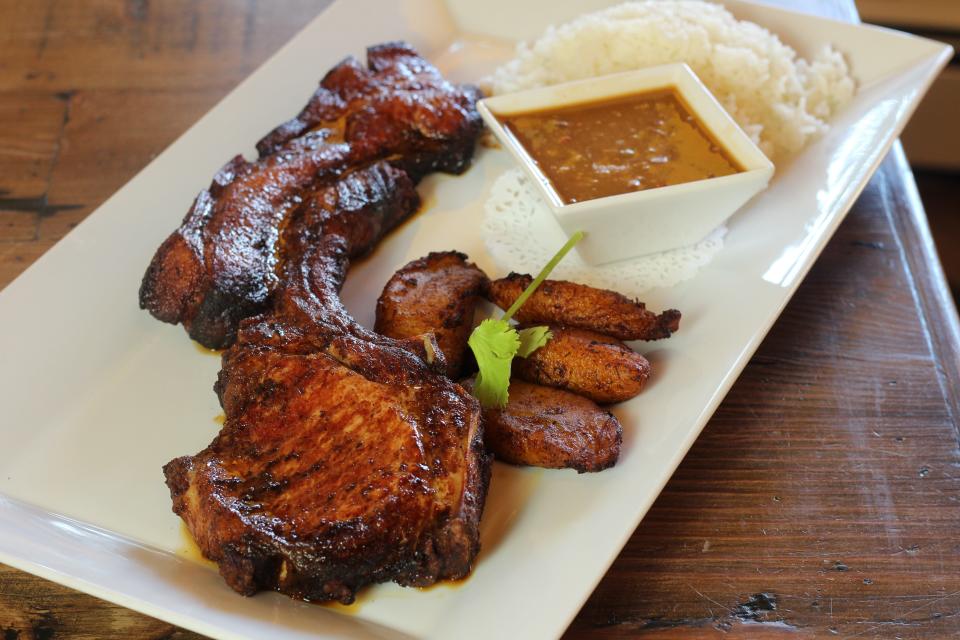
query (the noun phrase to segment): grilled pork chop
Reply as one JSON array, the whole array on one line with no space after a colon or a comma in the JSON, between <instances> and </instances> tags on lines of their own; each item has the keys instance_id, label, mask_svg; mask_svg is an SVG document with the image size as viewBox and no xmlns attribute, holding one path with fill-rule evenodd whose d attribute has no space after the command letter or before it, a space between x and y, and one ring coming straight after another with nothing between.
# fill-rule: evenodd
<instances>
[{"instance_id":1,"label":"grilled pork chop","mask_svg":"<svg viewBox=\"0 0 960 640\"><path fill-rule=\"evenodd\" d=\"M277 127L256 145L262 157L274 153L290 140L318 127L334 128L339 136L351 142L363 156L389 157L415 180L432 171L460 173L466 169L472 157L475 139L483 127L474 103L482 96L477 88L469 85L453 85L406 43L394 42L367 48L368 70L352 55L332 69L322 80L317 90L297 117Z\"/></svg>"},{"instance_id":2,"label":"grilled pork chop","mask_svg":"<svg viewBox=\"0 0 960 640\"><path fill-rule=\"evenodd\" d=\"M264 309L276 284L278 227L296 205L302 191L322 178L333 178L349 166L351 149L346 144L326 144L326 132L317 132L291 141L277 154L252 164L238 155L218 172L209 188L199 194L180 227L169 236L157 251L143 279L140 291L140 305L162 322L182 323L191 337L208 348L221 348L231 343L240 320Z\"/></svg>"},{"instance_id":3,"label":"grilled pork chop","mask_svg":"<svg viewBox=\"0 0 960 640\"><path fill-rule=\"evenodd\" d=\"M286 257L278 244L281 230L306 193L348 171L385 158L408 171L415 180L433 169L459 173L467 167L482 124L474 105L480 94L475 87L451 85L407 44L391 43L368 49L369 70L350 57L327 74L319 89L298 117L273 131L259 143L260 158L252 163L238 156L222 168L208 189L201 192L179 228L159 248L144 277L140 292L140 305L163 322L182 323L191 337L209 348L223 348L233 343L240 320L265 311L277 287Z\"/></svg>"},{"instance_id":4,"label":"grilled pork chop","mask_svg":"<svg viewBox=\"0 0 960 640\"><path fill-rule=\"evenodd\" d=\"M301 599L350 601L363 584L392 580L404 585L429 585L440 579L466 576L479 547L479 524L491 462L483 450L479 405L466 391L428 365L409 344L375 334L358 325L342 307L338 295L351 258L369 251L386 231L414 210L418 201L411 181L403 172L381 163L355 172L311 195L292 217L280 240L288 256L271 312L243 321L236 344L225 352L217 389L226 415L224 429L200 454L175 459L164 468L176 512L183 518L205 556L216 561L227 584L244 595L270 588Z\"/></svg>"}]
</instances>

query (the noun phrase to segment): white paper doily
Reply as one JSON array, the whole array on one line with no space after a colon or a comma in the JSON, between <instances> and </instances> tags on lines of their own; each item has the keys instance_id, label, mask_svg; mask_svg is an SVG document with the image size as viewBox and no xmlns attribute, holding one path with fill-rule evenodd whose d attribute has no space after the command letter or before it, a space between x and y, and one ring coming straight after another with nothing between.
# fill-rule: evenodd
<instances>
[{"instance_id":1,"label":"white paper doily","mask_svg":"<svg viewBox=\"0 0 960 640\"><path fill-rule=\"evenodd\" d=\"M486 202L482 231L485 244L500 267L521 273L536 274L568 239L549 208L521 169L510 169L497 179ZM593 267L588 265L573 250L552 272L551 279L563 279L620 292L629 296L636 296L652 288L671 286L691 278L722 249L726 228L722 224L697 244L615 263Z\"/></svg>"}]
</instances>

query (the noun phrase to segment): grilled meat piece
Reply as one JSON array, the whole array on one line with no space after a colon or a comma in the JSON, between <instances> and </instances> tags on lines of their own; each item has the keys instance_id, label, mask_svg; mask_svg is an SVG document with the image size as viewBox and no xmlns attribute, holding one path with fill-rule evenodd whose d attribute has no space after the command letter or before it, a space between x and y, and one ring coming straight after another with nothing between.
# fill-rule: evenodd
<instances>
[{"instance_id":1,"label":"grilled meat piece","mask_svg":"<svg viewBox=\"0 0 960 640\"><path fill-rule=\"evenodd\" d=\"M543 346L526 358L515 358L513 365L513 373L526 381L567 390L602 404L622 402L636 396L642 391L650 372L649 361L617 339L582 329L551 326L552 338Z\"/></svg>"},{"instance_id":2,"label":"grilled meat piece","mask_svg":"<svg viewBox=\"0 0 960 640\"><path fill-rule=\"evenodd\" d=\"M395 273L388 282L377 302L375 329L378 333L394 338L410 338L433 332L447 362L447 375L457 377L463 365L475 310L484 286L488 281L487 276L461 252L432 252L428 256L410 262Z\"/></svg>"},{"instance_id":3,"label":"grilled meat piece","mask_svg":"<svg viewBox=\"0 0 960 640\"><path fill-rule=\"evenodd\" d=\"M201 192L179 228L160 246L146 272L140 290L140 307L148 310L159 320L171 323L181 322L191 337L209 348L221 348L232 343L239 320L264 309L276 284L278 230L284 219L296 205L301 191L323 178L336 176L350 164L350 148L343 144L326 144L324 132L317 132L291 141L276 155L251 164L238 155L219 171L208 190Z\"/></svg>"},{"instance_id":4,"label":"grilled meat piece","mask_svg":"<svg viewBox=\"0 0 960 640\"><path fill-rule=\"evenodd\" d=\"M286 257L277 242L290 214L311 191L329 183L347 171L384 159L408 170L414 180L433 170L461 172L468 166L482 124L474 105L480 93L473 87L451 85L407 44L391 43L369 49L370 70L351 58L331 71L301 115L269 134L260 144L261 158L252 163L235 157L217 175L209 189L202 191L180 226L159 248L145 275L140 291L140 305L164 322L183 324L190 336L208 348L223 348L233 343L240 320L265 311L278 284Z\"/></svg>"},{"instance_id":5,"label":"grilled meat piece","mask_svg":"<svg viewBox=\"0 0 960 640\"><path fill-rule=\"evenodd\" d=\"M183 518L205 556L217 562L227 583L243 595L270 588L301 599L351 602L362 585L383 581L422 586L467 575L479 546L479 523L489 479L489 458L483 449L479 404L462 388L428 366L408 345L361 328L346 312L337 297L351 258L370 250L388 229L415 209L417 200L411 180L402 172L382 163L353 173L316 194L293 215L281 241L289 257L283 268L283 283L270 312L244 321L235 344L223 354L223 368L216 386L227 418L220 435L201 453L172 460L164 469L176 512Z\"/></svg>"},{"instance_id":6,"label":"grilled meat piece","mask_svg":"<svg viewBox=\"0 0 960 640\"><path fill-rule=\"evenodd\" d=\"M454 85L445 80L436 68L425 60L407 43L393 42L367 48L368 69L355 58L348 57L329 72L298 116L274 129L256 145L261 156L272 154L289 140L318 127L329 128L357 148L363 157L390 157L393 162L407 171L415 181L430 171L461 173L469 164L476 139L482 129L482 121L474 106L481 96L479 89L470 85Z\"/></svg>"},{"instance_id":7,"label":"grilled meat piece","mask_svg":"<svg viewBox=\"0 0 960 640\"><path fill-rule=\"evenodd\" d=\"M658 315L647 310L642 302L632 300L616 292L560 280L545 280L514 316L517 321L526 324L536 324L545 323L585 329L624 340L654 340L667 338L679 328L680 312L671 308ZM507 277L491 282L487 292L488 300L506 310L532 281L532 276L512 273Z\"/></svg>"},{"instance_id":8,"label":"grilled meat piece","mask_svg":"<svg viewBox=\"0 0 960 640\"><path fill-rule=\"evenodd\" d=\"M503 409L493 408L483 409L484 443L497 459L508 463L549 468L573 468L580 473L601 471L614 465L618 459L622 440L622 427L616 418L587 398L562 390L514 380L510 384L508 405ZM473 378L461 383L472 390Z\"/></svg>"},{"instance_id":9,"label":"grilled meat piece","mask_svg":"<svg viewBox=\"0 0 960 640\"><path fill-rule=\"evenodd\" d=\"M478 548L478 528L489 470L480 440L480 420L472 399L451 382L422 368L422 385L413 386L384 377L368 378L326 353L302 355L267 349L247 357L255 358L259 375L240 384L251 392L228 411L225 427L210 446L197 455L175 459L164 468L176 512L183 518L205 556L217 562L228 585L246 596L268 588L302 599L352 601L357 590L366 584L392 580L404 585L426 586L444 578L458 579L467 575ZM373 366L383 350L373 348L365 356Z\"/></svg>"}]
</instances>

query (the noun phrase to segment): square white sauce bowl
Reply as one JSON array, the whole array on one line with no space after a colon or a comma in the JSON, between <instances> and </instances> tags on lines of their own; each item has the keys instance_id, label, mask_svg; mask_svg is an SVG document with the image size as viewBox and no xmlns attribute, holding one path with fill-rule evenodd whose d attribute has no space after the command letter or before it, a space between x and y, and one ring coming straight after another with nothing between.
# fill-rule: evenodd
<instances>
[{"instance_id":1,"label":"square white sauce bowl","mask_svg":"<svg viewBox=\"0 0 960 640\"><path fill-rule=\"evenodd\" d=\"M774 171L773 164L741 129L687 65L677 63L496 96L480 100L478 107L482 117L504 147L512 153L539 189L567 236L579 230L587 233L576 249L586 262L597 265L662 251L698 242L768 185ZM565 203L531 154L501 120L516 115L605 101L673 89L694 117L743 169L733 174L569 203Z\"/></svg>"}]
</instances>

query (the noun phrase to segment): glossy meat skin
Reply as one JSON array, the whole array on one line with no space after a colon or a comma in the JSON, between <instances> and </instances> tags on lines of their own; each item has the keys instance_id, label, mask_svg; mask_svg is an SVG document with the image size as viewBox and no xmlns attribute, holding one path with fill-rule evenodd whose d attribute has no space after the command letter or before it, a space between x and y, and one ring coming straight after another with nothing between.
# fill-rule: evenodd
<instances>
[{"instance_id":1,"label":"glossy meat skin","mask_svg":"<svg viewBox=\"0 0 960 640\"><path fill-rule=\"evenodd\" d=\"M330 128L353 145L361 156L388 158L407 171L415 181L432 170L460 173L466 169L472 156L475 140L482 129L482 122L474 105L481 95L478 89L470 85L455 85L446 81L435 67L422 58L410 45L402 42L391 42L367 48L367 69L356 58L348 57L326 74L317 90L297 117L277 127L256 145L262 157L274 153L289 140L318 127Z\"/></svg>"},{"instance_id":2,"label":"glossy meat skin","mask_svg":"<svg viewBox=\"0 0 960 640\"><path fill-rule=\"evenodd\" d=\"M238 155L219 171L208 189L200 193L181 225L158 249L143 279L140 291L140 305L161 321L183 324L191 338L210 348L221 348L231 343L240 320L264 309L277 282L277 242L280 224L297 204L298 194L321 179L339 175L350 163L350 148L345 144L326 144L322 131L290 141L277 155L250 164Z\"/></svg>"},{"instance_id":3,"label":"glossy meat skin","mask_svg":"<svg viewBox=\"0 0 960 640\"><path fill-rule=\"evenodd\" d=\"M506 407L483 409L484 443L497 459L508 463L549 468L573 468L580 473L601 471L614 465L618 459L622 440L622 428L617 418L587 398L562 390L512 379L509 391L509 401ZM473 378L462 383L471 389Z\"/></svg>"},{"instance_id":4,"label":"glossy meat skin","mask_svg":"<svg viewBox=\"0 0 960 640\"><path fill-rule=\"evenodd\" d=\"M454 379L460 374L467 351L467 341L471 332L474 313L483 289L488 281L487 276L462 253L451 251L431 253L425 257L410 262L395 273L388 282L377 302L375 329L378 333L395 338L411 338L433 332L447 362L447 374Z\"/></svg>"},{"instance_id":5,"label":"glossy meat skin","mask_svg":"<svg viewBox=\"0 0 960 640\"><path fill-rule=\"evenodd\" d=\"M415 210L418 201L411 180L401 171L380 163L355 172L315 194L295 212L281 240L288 257L270 312L243 321L236 343L223 354L223 366L216 387L227 418L220 435L201 453L172 460L164 469L176 513L183 518L205 556L217 562L228 585L246 595L268 588L305 600L351 602L364 584L392 580L404 585L428 585L442 579L465 577L479 549L479 523L489 478L489 458L483 449L479 405L465 390L426 364L412 345L375 334L358 325L344 310L338 295L351 259L372 249L385 232Z\"/></svg>"},{"instance_id":6,"label":"glossy meat skin","mask_svg":"<svg viewBox=\"0 0 960 640\"><path fill-rule=\"evenodd\" d=\"M526 324L552 324L589 330L623 340L655 340L667 338L679 328L680 312L671 308L658 315L647 310L642 302L632 300L616 292L560 280L545 280L515 315L516 321ZM506 277L493 281L488 288L487 297L491 302L506 310L532 281L532 276L512 273Z\"/></svg>"},{"instance_id":7,"label":"glossy meat skin","mask_svg":"<svg viewBox=\"0 0 960 640\"><path fill-rule=\"evenodd\" d=\"M600 404L618 403L634 397L641 392L649 376L651 366L645 358L615 338L576 328L551 326L552 338L543 346L526 358L515 358L513 365L513 374L526 381L567 390L590 399Z\"/></svg>"},{"instance_id":8,"label":"glossy meat skin","mask_svg":"<svg viewBox=\"0 0 960 640\"><path fill-rule=\"evenodd\" d=\"M298 118L280 126L260 142L260 158L252 163L238 156L224 166L207 189L200 193L178 229L161 245L146 272L140 290L140 306L165 323L182 323L191 337L209 348L223 348L233 343L240 320L267 310L286 258L278 242L290 215L310 193L349 171L383 159L407 170L414 180L435 169L458 173L466 169L482 126L474 105L480 94L474 87L452 85L405 43L390 43L369 49L369 70L354 59L347 59L326 75L320 89Z\"/></svg>"}]
</instances>

